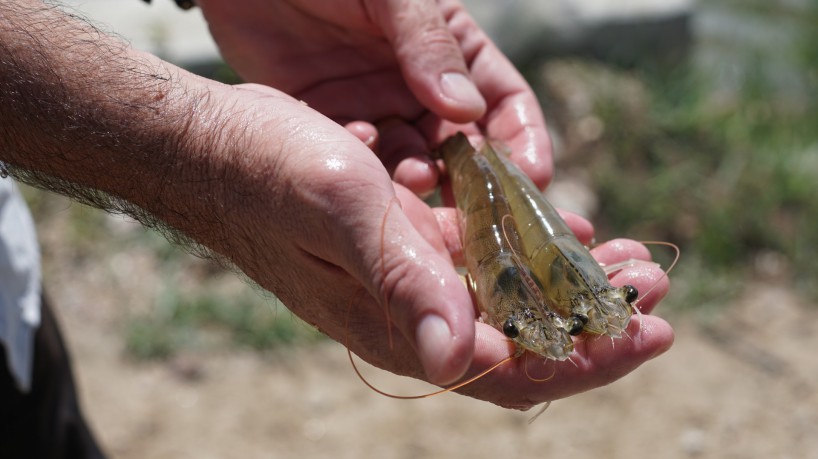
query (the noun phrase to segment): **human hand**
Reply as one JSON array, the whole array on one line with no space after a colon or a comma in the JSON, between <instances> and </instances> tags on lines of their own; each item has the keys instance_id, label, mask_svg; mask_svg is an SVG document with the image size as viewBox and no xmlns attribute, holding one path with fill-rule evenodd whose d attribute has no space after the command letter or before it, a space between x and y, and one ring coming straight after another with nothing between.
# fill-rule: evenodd
<instances>
[{"instance_id":1,"label":"human hand","mask_svg":"<svg viewBox=\"0 0 818 459\"><path fill-rule=\"evenodd\" d=\"M445 385L466 374L475 374L515 352L504 334L476 320L471 298L452 267L463 255L457 218L452 208L431 209L406 188L393 184L378 158L349 132L295 100L271 89L254 86L237 87L211 101L218 107L241 107L240 112L220 114L242 128L240 133L227 129L218 134L244 140L235 146L242 155L230 155L233 168L224 184L234 198L223 206L230 210L219 249L260 285L276 294L293 312L379 368ZM635 319L627 331L629 337L615 341L589 338L579 344L571 362L543 365L540 360L520 359L502 366L479 381L460 389L462 393L505 406L519 408L581 392L610 382L670 347L673 331L660 319L644 315L639 328ZM623 270L612 279L614 284L630 283L645 292L657 281L659 286L638 305L647 313L664 294L668 283L654 265L636 265ZM642 245L629 241L614 241L593 251L605 263L650 257ZM566 215L566 219L584 243L593 237L591 225L576 216ZM534 383L525 376L546 377L553 371L555 376L547 383ZM391 322L386 320L385 307L389 310ZM397 195L401 206L393 204Z\"/></svg>"},{"instance_id":2,"label":"human hand","mask_svg":"<svg viewBox=\"0 0 818 459\"><path fill-rule=\"evenodd\" d=\"M224 255L261 286L273 292L294 313L373 364L393 372L411 375L442 384L456 380L468 367L474 347L474 315L470 297L457 276L434 218L418 219L417 214L431 215L431 209L404 188L397 186L400 203L388 173L375 155L350 132L294 99L273 89L254 85L212 88L207 101L220 125L195 142L222 152L223 164L216 167L222 179L215 183L216 194L227 196L215 210L225 209L226 216L219 219L219 232L197 240ZM384 318L387 303L391 316L391 323Z\"/></svg>"},{"instance_id":3,"label":"human hand","mask_svg":"<svg viewBox=\"0 0 818 459\"><path fill-rule=\"evenodd\" d=\"M406 6L398 2L356 3L328 12L321 3L297 2L244 2L225 11L220 1L202 0L201 5L225 57L245 79L273 85L301 99L339 123L347 125L362 141L368 139L396 181L421 194L438 185L437 168L428 160L427 151L458 128L472 134L479 131L507 144L514 153L512 158L542 187L550 177L550 147L542 115L532 91L513 67L455 2L444 2L440 8L431 2L415 2L402 18L395 13ZM620 340L614 349L606 350L607 340L591 340L577 345L577 356L584 356L578 366L565 362L558 364L553 382L535 385L526 376L520 360L461 390L465 393L506 406L522 407L586 390L612 381L669 347L673 331L661 320L647 316L645 331L636 333L641 341ZM370 294L352 307L371 312L366 322L356 313L347 334L373 337L362 347L379 355L376 365L391 371L440 382L446 379L426 376L404 334L395 333L395 347L389 350L382 308ZM469 375L502 359L509 351L509 343L497 330L477 323L477 344ZM472 79L488 106L485 117L470 95L462 99L446 97L438 78L446 70L458 71ZM427 241L440 236L424 205L402 192L403 211L415 225L425 227ZM639 267L621 272L613 282L633 277L629 282L645 289L662 275L651 267ZM456 253L459 233L444 209L435 212L443 227L442 237ZM642 247L629 245L609 262L647 256ZM667 289L664 283L639 305L648 312ZM573 217L568 219L574 230L590 234L590 226ZM462 122L480 119L472 126L452 126L450 121ZM372 362L372 358L350 343L357 354ZM403 308L390 306L397 322ZM611 257L604 245L594 252ZM466 359L471 351L459 354ZM450 292L460 288L450 284ZM408 307L418 307L410 300Z\"/></svg>"},{"instance_id":4,"label":"human hand","mask_svg":"<svg viewBox=\"0 0 818 459\"><path fill-rule=\"evenodd\" d=\"M356 132L359 137L367 138L395 181L422 195L434 189L438 182L438 172L427 152L458 129L472 134L480 132L511 147L513 159L542 189L551 177L551 149L543 117L534 93L522 77L456 0L325 1L301 0L280 1L250 0L231 2L220 0L197 0L224 57L246 81L267 84L288 93ZM467 126L454 126L450 123L473 123Z\"/></svg>"}]
</instances>

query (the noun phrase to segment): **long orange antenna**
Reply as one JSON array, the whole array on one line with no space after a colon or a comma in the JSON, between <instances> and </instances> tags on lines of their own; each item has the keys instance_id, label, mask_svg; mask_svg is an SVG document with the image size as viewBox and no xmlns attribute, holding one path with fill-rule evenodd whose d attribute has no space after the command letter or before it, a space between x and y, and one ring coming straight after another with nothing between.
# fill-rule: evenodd
<instances>
[{"instance_id":1,"label":"long orange antenna","mask_svg":"<svg viewBox=\"0 0 818 459\"><path fill-rule=\"evenodd\" d=\"M528 371L528 353L526 352L525 354L524 369L526 377L531 381L537 383L546 382L550 380L555 376L556 372L556 362L551 375L541 379L539 378L535 378L530 375Z\"/></svg>"},{"instance_id":2,"label":"long orange antenna","mask_svg":"<svg viewBox=\"0 0 818 459\"><path fill-rule=\"evenodd\" d=\"M515 358L514 355L509 356L493 365L479 374L468 379L453 386L429 393L417 395L397 395L386 392L377 388L366 379L359 370L354 360L351 350L347 349L348 357L353 368L358 377L365 385L378 394L391 398L405 400L413 400L426 398L453 391L465 386L483 377L497 368Z\"/></svg>"},{"instance_id":3,"label":"long orange antenna","mask_svg":"<svg viewBox=\"0 0 818 459\"><path fill-rule=\"evenodd\" d=\"M365 292L364 288L360 286L352 295L348 304L345 322L346 335L344 344L347 349L348 357L355 373L367 387L379 394L391 398L407 400L426 398L440 394L453 391L469 384L481 378L492 371L515 358L515 355L511 355L493 365L477 375L448 388L445 388L431 393L411 396L404 396L391 394L377 388L366 379L360 371L355 363L349 344L349 320L352 308L355 302L355 299ZM391 328L391 323L386 324L392 329ZM390 329L390 339L392 337Z\"/></svg>"}]
</instances>

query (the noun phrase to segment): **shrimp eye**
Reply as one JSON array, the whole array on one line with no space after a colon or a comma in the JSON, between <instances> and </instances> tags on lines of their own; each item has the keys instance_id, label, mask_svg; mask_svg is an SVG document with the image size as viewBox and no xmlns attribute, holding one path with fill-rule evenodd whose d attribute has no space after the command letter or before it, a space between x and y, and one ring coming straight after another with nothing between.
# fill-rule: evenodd
<instances>
[{"instance_id":1,"label":"shrimp eye","mask_svg":"<svg viewBox=\"0 0 818 459\"><path fill-rule=\"evenodd\" d=\"M630 304L632 303L637 299L638 295L638 291L634 286L630 285L626 285L623 287L625 294L625 298L626 302Z\"/></svg>"},{"instance_id":2,"label":"shrimp eye","mask_svg":"<svg viewBox=\"0 0 818 459\"><path fill-rule=\"evenodd\" d=\"M569 318L569 326L568 333L571 335L576 335L580 334L585 326L589 320L588 316L584 314L574 314L570 320Z\"/></svg>"},{"instance_id":3,"label":"shrimp eye","mask_svg":"<svg viewBox=\"0 0 818 459\"><path fill-rule=\"evenodd\" d=\"M519 331L512 319L509 318L504 322L503 327L503 333L509 338L513 339L519 336Z\"/></svg>"}]
</instances>

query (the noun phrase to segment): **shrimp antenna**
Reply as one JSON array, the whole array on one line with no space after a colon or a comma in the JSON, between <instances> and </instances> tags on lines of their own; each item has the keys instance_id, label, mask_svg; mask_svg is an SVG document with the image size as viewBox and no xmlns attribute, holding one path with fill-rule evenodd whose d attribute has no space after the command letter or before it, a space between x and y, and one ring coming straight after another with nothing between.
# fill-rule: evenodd
<instances>
[{"instance_id":1,"label":"shrimp antenna","mask_svg":"<svg viewBox=\"0 0 818 459\"><path fill-rule=\"evenodd\" d=\"M642 314L641 310L635 306L644 298L656 288L661 280L667 277L679 261L681 252L678 246L672 243L663 241L638 241L646 245L660 245L670 247L675 251L675 255L674 259L667 269L663 271L663 275L645 292L640 292L639 296L631 305L640 323L641 329ZM635 261L640 261L642 260L631 260L614 264L609 266L605 266L605 272L610 276L617 272L621 271L625 266L633 265ZM622 329L622 333L632 339L626 331Z\"/></svg>"},{"instance_id":2,"label":"shrimp antenna","mask_svg":"<svg viewBox=\"0 0 818 459\"><path fill-rule=\"evenodd\" d=\"M480 379L502 365L514 359L514 355L508 356L477 375L447 388L444 388L430 393L417 395L397 395L386 392L377 388L364 377L355 363L351 350L347 347L347 351L350 362L356 374L367 387L379 394L390 398L404 400L411 400L427 398L445 393L454 391Z\"/></svg>"},{"instance_id":3,"label":"shrimp antenna","mask_svg":"<svg viewBox=\"0 0 818 459\"><path fill-rule=\"evenodd\" d=\"M545 412L547 408L551 405L552 401L547 401L543 406L530 420L529 418L528 424L532 424L537 418Z\"/></svg>"},{"instance_id":4,"label":"shrimp antenna","mask_svg":"<svg viewBox=\"0 0 818 459\"><path fill-rule=\"evenodd\" d=\"M660 245L670 247L675 251L675 255L674 259L668 268L664 272L662 276L643 294L633 303L633 307L656 288L661 280L667 277L677 264L680 258L681 250L677 245L670 242L660 241L639 241L643 244L648 245ZM638 312L638 308L635 308ZM641 320L641 312L640 315L639 313Z\"/></svg>"},{"instance_id":5,"label":"shrimp antenna","mask_svg":"<svg viewBox=\"0 0 818 459\"><path fill-rule=\"evenodd\" d=\"M626 331L628 330L623 330L622 329L621 334L625 336L632 341L633 341L633 337ZM641 328L641 321L642 315L641 311L638 310L638 308L634 308L636 312L637 317L640 321L640 330Z\"/></svg>"},{"instance_id":6,"label":"shrimp antenna","mask_svg":"<svg viewBox=\"0 0 818 459\"><path fill-rule=\"evenodd\" d=\"M349 321L352 307L356 298L360 296L364 291L364 287L359 287L352 295L348 304L345 322L345 329L346 331L344 344L347 349L348 358L356 374L359 378L368 388L381 395L396 399L409 400L426 398L456 390L474 382L493 371L500 366L516 358L516 355L511 355L501 360L477 375L450 387L446 388L426 394L407 396L391 394L377 388L365 378L358 368L354 360L349 341ZM387 325L391 328L391 322ZM390 338L392 336L390 331Z\"/></svg>"},{"instance_id":7,"label":"shrimp antenna","mask_svg":"<svg viewBox=\"0 0 818 459\"><path fill-rule=\"evenodd\" d=\"M552 373L548 376L544 378L535 378L530 375L528 371L528 354L526 351L525 355L524 366L524 371L526 376L529 380L533 382L538 383L546 382L550 380L555 376L556 372L556 364L554 365Z\"/></svg>"}]
</instances>

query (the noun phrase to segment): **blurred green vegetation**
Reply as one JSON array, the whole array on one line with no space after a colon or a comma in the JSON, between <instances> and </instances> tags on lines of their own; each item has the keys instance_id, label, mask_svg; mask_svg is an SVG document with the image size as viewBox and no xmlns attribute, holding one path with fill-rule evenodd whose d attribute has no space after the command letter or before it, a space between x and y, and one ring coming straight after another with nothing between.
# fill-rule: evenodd
<instances>
[{"instance_id":1,"label":"blurred green vegetation","mask_svg":"<svg viewBox=\"0 0 818 459\"><path fill-rule=\"evenodd\" d=\"M598 214L591 216L603 240L615 236L676 242L682 249L682 265L673 275L682 291L671 302L677 304L714 306L723 304L747 282L763 280L787 284L814 298L818 296L818 264L814 259L818 249L818 41L818 3L803 6L796 12L770 3L738 2L713 2L730 10L732 20L766 20L766 27L787 31L775 41L740 39L740 29L731 37L729 23L724 26L728 32L698 38L690 59L671 68L649 64L625 69L597 62L571 60L546 63L544 99L564 101L556 117L568 137L566 159L557 169L574 167L588 170L599 201ZM602 135L589 141L571 141L570 127L590 117L603 127ZM570 113L570 95L559 93L567 88L583 94L591 107L582 113Z\"/></svg>"},{"instance_id":2,"label":"blurred green vegetation","mask_svg":"<svg viewBox=\"0 0 818 459\"><path fill-rule=\"evenodd\" d=\"M289 345L311 343L321 339L322 335L298 319L275 301L262 301L258 294L248 292L236 297L227 297L214 292L192 295L180 295L178 291L170 290L158 299L155 310L150 314L132 317L126 324L126 349L129 355L142 359L167 358L181 351L205 350L225 346L236 346L259 350L269 350Z\"/></svg>"}]
</instances>

